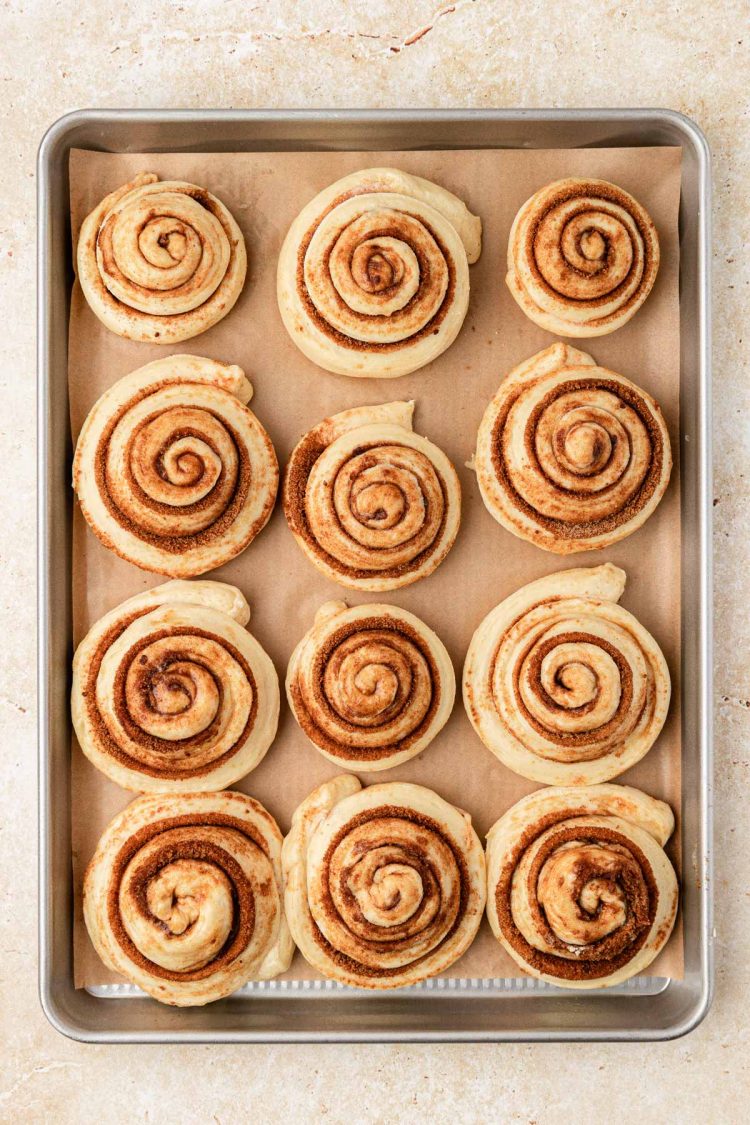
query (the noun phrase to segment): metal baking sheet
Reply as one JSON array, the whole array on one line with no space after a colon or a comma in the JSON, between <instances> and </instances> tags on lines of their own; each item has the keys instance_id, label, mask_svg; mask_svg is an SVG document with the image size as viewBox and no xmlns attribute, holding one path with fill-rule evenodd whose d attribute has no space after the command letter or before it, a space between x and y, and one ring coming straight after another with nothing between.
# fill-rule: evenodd
<instances>
[{"instance_id":1,"label":"metal baking sheet","mask_svg":"<svg viewBox=\"0 0 750 1125\"><path fill-rule=\"evenodd\" d=\"M662 110L354 111L151 111L83 111L60 119L46 134L39 151L39 584L40 994L46 1015L60 1032L84 1041L256 1041L644 1040L676 1037L692 1029L709 1010L712 976L711 864L710 595L710 175L708 146L698 127L680 114ZM679 144L684 151L680 215L682 602L683 871L684 979L637 978L618 989L576 995L530 980L438 980L392 994L376 995L323 982L270 982L248 986L224 1001L195 1010L163 1008L125 984L87 991L74 989L72 946L73 892L70 858L69 681L72 652L70 584L72 503L66 369L69 303L71 287L68 156L73 147L122 152L365 149L618 147Z\"/></svg>"}]
</instances>

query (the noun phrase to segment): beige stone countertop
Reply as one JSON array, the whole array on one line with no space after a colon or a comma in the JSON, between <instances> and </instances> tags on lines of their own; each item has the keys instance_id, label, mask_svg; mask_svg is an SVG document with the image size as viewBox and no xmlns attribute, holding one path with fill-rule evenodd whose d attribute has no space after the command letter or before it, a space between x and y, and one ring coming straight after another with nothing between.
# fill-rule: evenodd
<instances>
[{"instance_id":1,"label":"beige stone countertop","mask_svg":"<svg viewBox=\"0 0 750 1125\"><path fill-rule=\"evenodd\" d=\"M306 0L105 2L101 0L4 0L0 6L1 136L0 284L2 293L2 462L11 486L2 490L0 633L5 639L0 667L0 791L3 795L0 873L0 1120L11 1122L196 1122L273 1121L388 1122L401 1121L616 1122L635 1115L640 1123L750 1121L748 1017L750 908L748 788L750 784L750 619L748 416L750 412L748 248L750 244L749 10L746 2L595 0L460 0L440 6L436 0ZM34 341L35 157L45 127L62 114L81 107L282 107L290 104L311 107L669 106L693 117L707 134L714 156L715 405L716 823L716 995L712 1011L700 1028L683 1040L657 1045L490 1045L194 1047L90 1046L67 1041L48 1025L38 1003L36 954L35 501Z\"/></svg>"}]
</instances>

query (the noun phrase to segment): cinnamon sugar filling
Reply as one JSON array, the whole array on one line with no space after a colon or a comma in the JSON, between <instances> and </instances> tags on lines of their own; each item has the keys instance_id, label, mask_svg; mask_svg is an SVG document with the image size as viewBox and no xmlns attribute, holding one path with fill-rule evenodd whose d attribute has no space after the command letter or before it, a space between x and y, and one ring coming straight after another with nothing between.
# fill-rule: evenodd
<instances>
[{"instance_id":1,"label":"cinnamon sugar filling","mask_svg":"<svg viewBox=\"0 0 750 1125\"><path fill-rule=\"evenodd\" d=\"M555 635L536 647L530 645L519 659L513 672L514 700L526 721L540 734L561 746L582 746L594 740L605 739L621 730L623 720L631 708L633 697L633 678L631 668L618 650L602 638L591 634L576 632ZM618 668L621 690L620 702L615 713L609 721L593 731L563 732L543 725L527 708L522 696L519 685L521 669L528 653L534 648L530 663L530 686L536 696L548 707L555 705L553 700L544 692L541 681L541 668L544 658L558 646L567 643L586 644L598 647L610 656ZM586 714L594 708L599 694L595 698L577 708L557 708L567 714ZM490 684L494 680L496 655L490 673ZM603 748L598 756L605 756L611 752L611 748ZM642 712L632 718L635 726Z\"/></svg>"},{"instance_id":2,"label":"cinnamon sugar filling","mask_svg":"<svg viewBox=\"0 0 750 1125\"><path fill-rule=\"evenodd\" d=\"M107 917L112 934L129 960L153 976L171 981L184 982L203 980L219 972L234 961L248 945L254 933L256 914L263 909L238 862L223 849L197 835L186 847L176 846L166 847L149 862L136 869L138 888L134 902L138 910L152 924L167 932L165 924L150 913L146 899L148 884L162 868L179 859L203 860L222 871L231 885L234 914L232 929L223 946L208 964L199 969L179 972L163 968L147 959L132 941L124 928L119 908L120 885L127 865L143 846L155 837L174 828L189 827L199 833L201 826L219 826L235 830L268 856L263 839L244 821L219 813L206 813L201 815L187 814L169 818L144 826L127 840L113 862L106 900ZM274 888L262 883L257 889L257 897L261 899L273 897Z\"/></svg>"},{"instance_id":3,"label":"cinnamon sugar filling","mask_svg":"<svg viewBox=\"0 0 750 1125\"><path fill-rule=\"evenodd\" d=\"M635 411L648 433L651 447L651 458L643 481L621 509L598 519L581 520L553 518L538 512L516 490L505 459L505 423L514 404L523 394L532 391L533 387L522 387L504 403L493 425L491 439L491 458L494 475L514 506L530 520L553 535L571 539L586 539L611 532L634 519L651 499L661 478L664 456L662 433L645 401L631 388L612 380L602 379L575 379L554 388L534 408L530 415L524 435L524 452L530 463L555 493L573 505L578 493L552 482L544 473L537 454L535 440L536 426L541 416L555 400L570 393L591 390L604 390L623 400ZM617 489L618 481L596 492L598 497L605 497Z\"/></svg>"},{"instance_id":4,"label":"cinnamon sugar filling","mask_svg":"<svg viewBox=\"0 0 750 1125\"><path fill-rule=\"evenodd\" d=\"M259 705L257 684L251 668L240 652L226 640L205 630L184 626L161 629L144 638L126 653L115 674L113 705L119 719L130 738L152 752L164 754L164 765L158 769L127 754L114 740L96 704L96 683L103 658L110 647L134 620L151 612L156 607L147 607L114 624L102 638L94 654L82 693L89 720L95 733L98 745L111 757L126 767L154 777L167 777L171 779L200 778L203 774L211 772L233 757L241 750L255 725ZM247 722L235 744L222 755L197 767L177 766L170 760L176 748L199 747L214 737L217 728L215 720L199 734L177 741L161 739L142 730L131 720L125 686L129 668L141 651L162 638L179 636L204 637L222 646L240 666L252 689L252 700ZM193 658L178 650L175 657L182 661ZM168 665L164 661L158 671L167 671ZM197 660L211 674L211 667ZM215 680L220 696L222 686Z\"/></svg>"},{"instance_id":5,"label":"cinnamon sugar filling","mask_svg":"<svg viewBox=\"0 0 750 1125\"><path fill-rule=\"evenodd\" d=\"M389 342L368 342L356 340L340 332L323 317L310 298L305 281L304 270L305 259L308 247L322 219L343 202L358 195L377 193L379 189L371 185L343 193L334 199L315 221L303 237L298 250L296 276L296 291L307 315L319 331L337 344L355 351L390 352L412 345L426 336L437 333L454 300L456 283L456 270L453 258L436 233L424 219L407 211L402 213L424 227L438 246L448 268L448 287L440 307L432 318L412 335L401 341ZM418 261L420 269L420 283L417 291L401 311L402 316L424 293L429 284L430 275L429 262L421 248L409 244ZM403 237L400 229L382 228L367 237ZM325 261L327 266L335 240L333 239L327 251ZM347 229L348 223L337 232L337 236ZM378 318L363 316L363 322ZM351 311L342 300L340 305Z\"/></svg>"},{"instance_id":6,"label":"cinnamon sugar filling","mask_svg":"<svg viewBox=\"0 0 750 1125\"><path fill-rule=\"evenodd\" d=\"M300 442L288 464L284 475L283 492L283 502L284 512L291 529L303 539L309 547L327 566L349 577L358 579L372 577L374 573L381 577L398 577L419 569L441 546L448 513L448 494L445 482L436 465L430 461L443 497L442 512L431 543L419 554L401 564L376 571L350 567L326 551L315 537L309 523L306 507L306 486L313 466L328 446L313 430ZM364 445L353 450L349 456L353 458L379 446ZM344 530L332 505L332 516L340 530ZM425 500L426 512L425 523L431 516ZM389 441L389 445L398 446L399 442ZM377 555L377 548L371 548L373 555ZM412 447L402 446L408 451Z\"/></svg>"},{"instance_id":7,"label":"cinnamon sugar filling","mask_svg":"<svg viewBox=\"0 0 750 1125\"><path fill-rule=\"evenodd\" d=\"M226 535L247 501L252 481L252 465L247 450L232 426L221 416L201 406L200 410L213 417L227 433L237 453L237 478L231 489L229 501L208 527L189 535L159 535L142 527L117 505L110 492L107 477L107 460L109 441L118 423L135 405L166 387L178 385L172 380L163 380L146 388L136 394L115 413L104 428L95 452L93 465L98 492L110 515L126 531L143 541L176 555L220 540ZM214 487L208 494L192 504L177 508L151 498L145 493L133 475L130 459L135 439L143 427L168 412L168 408L150 414L131 437L126 452L126 483L129 491L152 510L176 518L182 513L186 515L211 509L216 503L216 497L226 485L225 471L223 467ZM246 541L251 540L267 518L276 497L270 497L265 503L263 511L246 536ZM183 428L175 432L177 436L195 436L215 450L204 434ZM259 431L274 459L269 437ZM194 385L187 378L180 386ZM175 441L174 433L168 440Z\"/></svg>"},{"instance_id":8,"label":"cinnamon sugar filling","mask_svg":"<svg viewBox=\"0 0 750 1125\"><path fill-rule=\"evenodd\" d=\"M650 863L637 845L617 830L596 826L565 826L567 820L591 815L587 809L571 807L562 815L558 812L549 813L527 827L509 853L500 873L494 894L498 921L503 936L524 961L537 972L562 979L583 981L607 977L629 963L646 942L655 918L659 900L659 891ZM632 865L623 861L618 886L627 904L626 923L612 934L588 947L580 947L587 951L574 960L539 950L528 943L514 922L511 906L511 892L514 873L527 848L548 829L558 824L560 828L540 850L540 854L530 868L527 885L533 918L540 933L548 943L562 945L550 927L543 909L536 900L536 888L540 870L546 860L562 844L570 841L599 844L609 843L631 856ZM578 883L582 886L589 874L582 865Z\"/></svg>"},{"instance_id":9,"label":"cinnamon sugar filling","mask_svg":"<svg viewBox=\"0 0 750 1125\"><path fill-rule=\"evenodd\" d=\"M360 813L343 826L330 843L323 860L324 870L328 873L334 853L345 836L361 825L383 818L395 818L409 825L415 826L409 858L417 870L425 866L425 856L420 850L420 830L436 835L450 849L458 877L457 902L441 903L434 924L439 928L440 921L455 910L455 917L439 944L405 966L389 967L364 964L332 946L311 917L313 936L327 958L346 972L355 976L378 979L395 977L431 957L454 936L464 921L470 890L470 881L465 859L451 838L445 834L438 823L424 815L400 806L383 806ZM323 878L322 908L327 915L345 925L347 919L342 919L333 899L327 878ZM439 880L428 868L429 876L426 886L426 896L439 890ZM372 949L376 958L379 949L393 950L393 943L378 941L372 938ZM372 848L387 846L391 841L386 839L373 842ZM427 899L420 904L420 911L428 909ZM346 887L345 892L348 903L351 893ZM408 939L404 939L403 948L408 950ZM361 915L356 901L352 907Z\"/></svg>"},{"instance_id":10,"label":"cinnamon sugar filling","mask_svg":"<svg viewBox=\"0 0 750 1125\"><path fill-rule=\"evenodd\" d=\"M197 187L188 189L181 187L169 189L194 200L218 220L230 247L230 256L224 276L217 289L207 296L205 301L195 309L177 313L139 310L123 302L109 290L100 274L100 278L110 299L116 302L119 308L134 320L162 317L166 320L178 321L183 317L193 316L218 293L224 280L231 269L236 253L237 239L233 234L221 207L211 199L205 189ZM157 292L139 285L122 274L113 250L112 231L118 216L110 211L91 239L93 254L97 249L101 253L104 270L108 275L126 280L129 286L146 296L152 296ZM149 222L164 217L155 206L138 228L139 235ZM185 226L191 225L185 220L176 217L176 222ZM191 226L198 238L201 233ZM159 186L165 181L156 181Z\"/></svg>"},{"instance_id":11,"label":"cinnamon sugar filling","mask_svg":"<svg viewBox=\"0 0 750 1125\"><path fill-rule=\"evenodd\" d=\"M617 212L606 207L607 201L626 212L641 236L643 248L642 276L635 292L614 311L591 322L604 325L612 320L621 318L626 311L643 300L643 291L650 289L656 273L651 243L653 233L644 222L639 208L632 209L632 199L614 185L598 183L589 185L584 182L573 189L557 191L534 216L525 237L524 253L536 283L557 301L569 303L572 307L580 306L595 309L609 303L632 282L633 272L637 267L637 254L633 255L632 263L625 278L605 295L598 298L577 298L560 292L551 286L540 270L538 260L548 249L539 235L539 228L550 211L571 199L581 197L581 204L571 212L568 223L577 215L591 212L598 205L602 213L619 220ZM603 234L597 231L607 247L604 268L610 265L614 252ZM566 260L566 267L583 278L589 275ZM583 202L585 197L591 202Z\"/></svg>"},{"instance_id":12,"label":"cinnamon sugar filling","mask_svg":"<svg viewBox=\"0 0 750 1125\"><path fill-rule=\"evenodd\" d=\"M313 703L339 725L355 733L363 727L332 706L325 689L326 671L341 645L351 637L366 633L380 634L387 642L398 647L399 636L405 636L418 650L428 666L430 675L429 702L424 715L416 726L396 741L385 741L379 746L372 748L355 746L337 741L322 728L300 687L299 676L290 684L298 723L312 742L334 755L348 761L366 761L405 751L421 738L430 727L441 700L441 684L438 670L429 647L408 623L384 616L375 616L343 625L330 634L315 654L312 671ZM384 717L385 728L397 724L400 716L407 712L414 699L416 687L413 676L406 692L399 679L399 693ZM408 649L398 649L403 658L408 658ZM378 723L366 726L368 730L377 729Z\"/></svg>"}]
</instances>

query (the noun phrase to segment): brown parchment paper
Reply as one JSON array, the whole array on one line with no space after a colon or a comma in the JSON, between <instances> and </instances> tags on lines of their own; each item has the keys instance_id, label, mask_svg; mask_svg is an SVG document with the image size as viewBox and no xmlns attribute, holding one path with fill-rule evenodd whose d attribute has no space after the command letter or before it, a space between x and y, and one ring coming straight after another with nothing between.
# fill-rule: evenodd
<instances>
[{"instance_id":1,"label":"brown parchment paper","mask_svg":"<svg viewBox=\"0 0 750 1125\"><path fill-rule=\"evenodd\" d=\"M652 295L630 323L609 336L575 343L601 363L627 376L652 393L664 409L677 462L679 427L678 215L681 151L678 147L616 150L353 152L128 155L73 151L69 160L73 240L85 216L109 192L143 170L205 186L229 207L244 232L249 256L248 280L234 309L218 326L174 349L242 365L256 389L251 406L270 434L282 466L301 434L327 415L356 405L414 398L416 429L444 449L458 469L463 489L463 520L457 542L444 563L427 579L386 596L348 592L320 575L297 548L278 504L269 524L243 555L209 576L239 585L252 606L251 630L273 658L282 684L289 655L323 601L344 597L351 603L389 600L419 615L438 632L451 654L459 683L463 660L472 632L490 609L520 585L553 571L611 561L625 568L629 579L622 603L655 635L666 656L674 684L670 716L658 741L643 761L619 778L669 802L678 816L678 828L668 850L679 871L680 737L680 521L678 464L662 505L642 529L610 550L560 558L519 540L499 526L484 508L473 473L464 466L473 453L478 425L487 403L510 368L555 340L522 315L504 284L506 248L511 222L519 206L540 186L567 175L609 178L635 195L653 216L661 241L661 266ZM453 346L428 368L395 380L352 379L328 374L307 361L292 343L281 323L275 296L276 262L285 231L304 204L331 181L355 169L381 164L420 174L454 191L483 219L483 255L470 272L471 302L461 334ZM481 836L514 801L538 787L507 770L481 743L466 718L459 693L452 717L430 747L414 760L385 773L359 775L364 783L398 779L424 784L470 812ZM75 440L90 406L118 377L169 352L156 345L125 341L106 329L90 311L76 282L71 302L69 369L72 432ZM75 980L80 988L119 979L100 963L83 926L80 897L84 869L108 820L134 797L100 775L74 743L72 751L73 855L76 893ZM287 832L293 810L314 786L340 772L311 746L298 729L284 699L277 738L262 764L236 787L260 799ZM76 644L99 616L124 599L164 580L120 560L100 545L76 509L74 527L74 627ZM486 920L470 951L445 975L484 978L522 975L491 935ZM649 975L682 976L682 940L679 926ZM315 976L297 952L287 978Z\"/></svg>"}]
</instances>

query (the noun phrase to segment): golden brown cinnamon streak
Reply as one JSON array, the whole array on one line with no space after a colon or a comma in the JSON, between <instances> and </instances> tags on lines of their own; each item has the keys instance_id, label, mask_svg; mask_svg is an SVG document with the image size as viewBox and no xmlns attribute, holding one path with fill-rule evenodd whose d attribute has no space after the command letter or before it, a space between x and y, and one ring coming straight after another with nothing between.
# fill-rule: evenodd
<instances>
[{"instance_id":1,"label":"golden brown cinnamon streak","mask_svg":"<svg viewBox=\"0 0 750 1125\"><path fill-rule=\"evenodd\" d=\"M254 392L241 368L190 355L175 355L146 365L118 380L93 406L79 435L73 465L73 482L84 517L104 545L138 567L173 577L193 577L224 564L245 549L270 518L278 487L278 462L268 434L247 405Z\"/></svg>"},{"instance_id":2,"label":"golden brown cinnamon streak","mask_svg":"<svg viewBox=\"0 0 750 1125\"><path fill-rule=\"evenodd\" d=\"M612 564L557 572L523 586L493 609L474 632L466 657L463 679L464 704L473 727L486 746L511 770L534 781L559 785L583 785L607 781L631 767L647 753L660 733L667 716L671 691L668 667L658 644L634 616L617 604L624 590L626 573Z\"/></svg>"},{"instance_id":3,"label":"golden brown cinnamon streak","mask_svg":"<svg viewBox=\"0 0 750 1125\"><path fill-rule=\"evenodd\" d=\"M627 323L647 299L656 278L660 257L657 230L643 206L621 187L600 179L567 178L550 183L530 197L516 215L509 238L507 284L517 303L530 319L553 334L568 337L591 337L607 334Z\"/></svg>"},{"instance_id":4,"label":"golden brown cinnamon streak","mask_svg":"<svg viewBox=\"0 0 750 1125\"><path fill-rule=\"evenodd\" d=\"M487 915L496 938L521 968L538 979L567 988L592 989L617 985L647 968L665 945L673 929L678 903L678 885L675 872L663 849L675 826L670 806L626 785L607 784L577 788L555 787L542 789L520 800L499 819L487 835Z\"/></svg>"},{"instance_id":5,"label":"golden brown cinnamon streak","mask_svg":"<svg viewBox=\"0 0 750 1125\"><path fill-rule=\"evenodd\" d=\"M385 591L405 586L431 574L447 555L459 531L461 498L460 483L452 463L436 445L412 431L413 402L394 402L378 406L353 408L326 419L304 435L293 451L284 475L283 504L288 525L306 555L322 573L350 589Z\"/></svg>"},{"instance_id":6,"label":"golden brown cinnamon streak","mask_svg":"<svg viewBox=\"0 0 750 1125\"><path fill-rule=\"evenodd\" d=\"M160 181L154 173L142 173L129 183L107 195L82 224L77 247L77 274L86 300L97 317L112 331L128 339L172 346L204 332L229 312L242 291L247 267L245 243L239 227L223 203L205 189L183 181Z\"/></svg>"},{"instance_id":7,"label":"golden brown cinnamon streak","mask_svg":"<svg viewBox=\"0 0 750 1125\"><path fill-rule=\"evenodd\" d=\"M249 773L263 758L275 737L279 712L279 687L275 669L268 655L246 628L251 609L238 589L220 582L176 580L130 598L100 619L79 645L73 662L72 717L79 744L90 761L116 783L139 792L184 792L221 789Z\"/></svg>"},{"instance_id":8,"label":"golden brown cinnamon streak","mask_svg":"<svg viewBox=\"0 0 750 1125\"><path fill-rule=\"evenodd\" d=\"M393 605L369 604L348 608L343 601L325 603L316 615L314 625L296 646L289 663L286 686L288 700L299 725L320 752L340 766L351 769L380 770L396 766L423 751L445 724L451 712L455 696L455 678L450 657L438 636L413 614Z\"/></svg>"},{"instance_id":9,"label":"golden brown cinnamon streak","mask_svg":"<svg viewBox=\"0 0 750 1125\"><path fill-rule=\"evenodd\" d=\"M268 980L289 968L294 946L284 917L281 860L282 837L275 821L257 800L236 792L140 796L113 819L102 836L86 872L83 891L84 918L91 940L104 963L158 1000L176 1006L197 1006L222 998L252 980Z\"/></svg>"},{"instance_id":10,"label":"golden brown cinnamon streak","mask_svg":"<svg viewBox=\"0 0 750 1125\"><path fill-rule=\"evenodd\" d=\"M293 938L308 963L325 976L346 984L373 989L386 989L410 985L449 968L467 949L476 935L485 905L486 882L484 853L469 816L423 786L396 782L362 788L358 779L350 774L337 777L314 790L296 811L283 850L286 913Z\"/></svg>"},{"instance_id":11,"label":"golden brown cinnamon streak","mask_svg":"<svg viewBox=\"0 0 750 1125\"><path fill-rule=\"evenodd\" d=\"M591 356L559 341L511 370L488 405L479 428L474 466L483 500L492 516L512 533L558 555L609 547L641 527L661 501L670 479L672 460L669 435L660 407L648 393L623 376L597 365Z\"/></svg>"},{"instance_id":12,"label":"golden brown cinnamon streak","mask_svg":"<svg viewBox=\"0 0 750 1125\"><path fill-rule=\"evenodd\" d=\"M278 262L277 291L280 314L293 341L308 358L326 370L349 376L391 378L417 370L440 355L455 339L466 315L469 297L469 264L478 259L481 247L481 221L454 195L430 181L389 168L370 168L345 176L318 194L295 219L284 241Z\"/></svg>"}]
</instances>

